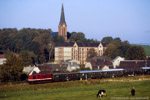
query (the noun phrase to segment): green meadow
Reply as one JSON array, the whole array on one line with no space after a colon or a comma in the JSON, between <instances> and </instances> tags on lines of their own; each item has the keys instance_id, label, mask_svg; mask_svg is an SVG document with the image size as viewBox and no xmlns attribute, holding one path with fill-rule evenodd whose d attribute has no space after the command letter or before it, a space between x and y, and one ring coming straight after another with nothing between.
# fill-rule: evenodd
<instances>
[{"instance_id":1,"label":"green meadow","mask_svg":"<svg viewBox=\"0 0 150 100\"><path fill-rule=\"evenodd\" d=\"M147 56L150 56L150 46L146 45L141 45L144 49L146 53Z\"/></svg>"},{"instance_id":2,"label":"green meadow","mask_svg":"<svg viewBox=\"0 0 150 100\"><path fill-rule=\"evenodd\" d=\"M20 84L12 85L14 84L5 85L1 85L0 88L0 100L117 100L131 100L129 99L136 100L142 100L142 99L146 100L150 99L150 75L146 76L127 77L121 78L111 78L101 79L97 79L78 81L61 82L53 83L38 84L30 85L26 83L24 84ZM99 98L96 97L97 92L101 89L105 89L107 94L107 97ZM131 92L130 94L131 89L134 85L136 92L135 91L135 96L131 96Z\"/></svg>"}]
</instances>

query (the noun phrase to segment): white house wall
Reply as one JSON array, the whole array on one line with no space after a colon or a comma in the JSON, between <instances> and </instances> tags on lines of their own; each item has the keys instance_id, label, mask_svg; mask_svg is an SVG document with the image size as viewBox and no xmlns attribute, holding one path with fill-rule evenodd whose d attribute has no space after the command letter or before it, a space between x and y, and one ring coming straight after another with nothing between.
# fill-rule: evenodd
<instances>
[{"instance_id":1,"label":"white house wall","mask_svg":"<svg viewBox=\"0 0 150 100\"><path fill-rule=\"evenodd\" d=\"M6 58L1 58L0 61L0 65L2 65L6 62Z\"/></svg>"}]
</instances>

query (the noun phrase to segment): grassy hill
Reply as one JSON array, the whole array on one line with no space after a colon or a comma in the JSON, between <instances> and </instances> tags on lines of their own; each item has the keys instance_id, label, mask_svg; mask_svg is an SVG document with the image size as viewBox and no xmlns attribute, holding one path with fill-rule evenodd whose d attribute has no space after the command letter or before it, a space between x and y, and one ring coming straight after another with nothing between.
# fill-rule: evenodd
<instances>
[{"instance_id":1,"label":"grassy hill","mask_svg":"<svg viewBox=\"0 0 150 100\"><path fill-rule=\"evenodd\" d=\"M133 100L137 97L141 97L150 99L150 84L149 86L150 80L150 75L146 76L141 76L120 78L116 78L98 79L85 81L78 81L60 82L54 83L40 84L30 85L26 84L10 85L6 85L0 86L0 99L7 100L99 100L96 97L97 92L101 89L105 89L108 96L105 98L101 98L102 100L106 100L115 99L116 97L121 98L123 98L118 100L122 100L125 97ZM135 88L136 92L134 97L133 96L132 97L130 92L133 85Z\"/></svg>"},{"instance_id":2,"label":"grassy hill","mask_svg":"<svg viewBox=\"0 0 150 100\"><path fill-rule=\"evenodd\" d=\"M146 45L141 45L144 49L146 53L147 56L150 56L150 46Z\"/></svg>"}]
</instances>

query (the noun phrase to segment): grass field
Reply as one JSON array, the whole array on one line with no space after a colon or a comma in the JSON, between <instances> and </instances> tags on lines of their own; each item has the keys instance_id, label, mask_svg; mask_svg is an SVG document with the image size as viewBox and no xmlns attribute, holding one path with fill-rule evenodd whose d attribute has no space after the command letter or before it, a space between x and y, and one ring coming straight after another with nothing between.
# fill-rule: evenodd
<instances>
[{"instance_id":1,"label":"grass field","mask_svg":"<svg viewBox=\"0 0 150 100\"><path fill-rule=\"evenodd\" d=\"M121 100L130 99L135 100L137 96L139 99L137 100L142 100L140 98L144 98L146 100L150 99L150 76L137 76L135 77L120 78L106 79L100 79L84 81L76 81L64 82L52 83L42 84L30 85L26 84L10 85L6 85L0 86L0 100L107 100L114 99ZM108 96L105 98L96 98L97 91L101 89L105 89ZM130 91L133 86L134 86L136 91L136 95L135 96L131 96Z\"/></svg>"},{"instance_id":2,"label":"grass field","mask_svg":"<svg viewBox=\"0 0 150 100\"><path fill-rule=\"evenodd\" d=\"M144 49L146 53L147 56L150 56L150 46L145 45L141 45Z\"/></svg>"}]
</instances>

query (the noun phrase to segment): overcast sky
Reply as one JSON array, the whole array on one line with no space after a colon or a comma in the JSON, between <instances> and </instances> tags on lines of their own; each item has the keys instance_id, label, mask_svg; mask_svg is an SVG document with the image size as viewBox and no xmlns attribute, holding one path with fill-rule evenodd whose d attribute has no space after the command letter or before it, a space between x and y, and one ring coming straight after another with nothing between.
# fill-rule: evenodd
<instances>
[{"instance_id":1,"label":"overcast sky","mask_svg":"<svg viewBox=\"0 0 150 100\"><path fill-rule=\"evenodd\" d=\"M54 32L58 32L58 26L60 18L62 2L64 4L65 16L68 27L67 27L69 32L73 32L74 31L78 32L82 32L85 34L87 38L91 38L99 40L106 36L119 37L123 40L127 40L131 43L141 43L150 44L150 0L0 0L0 29L5 28L15 28L19 29L26 28L38 28L47 29L51 28Z\"/></svg>"}]
</instances>

